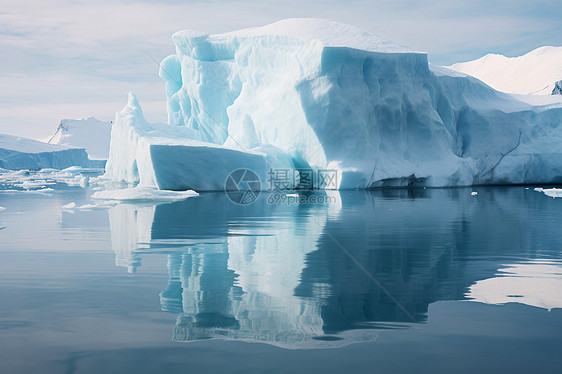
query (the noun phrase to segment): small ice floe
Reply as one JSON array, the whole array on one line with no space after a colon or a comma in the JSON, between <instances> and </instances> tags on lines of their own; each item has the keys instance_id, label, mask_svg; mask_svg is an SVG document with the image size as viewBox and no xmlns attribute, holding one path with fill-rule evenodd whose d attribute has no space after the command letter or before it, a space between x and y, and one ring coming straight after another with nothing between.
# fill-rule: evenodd
<instances>
[{"instance_id":1,"label":"small ice floe","mask_svg":"<svg viewBox=\"0 0 562 374\"><path fill-rule=\"evenodd\" d=\"M545 195L553 198L562 197L562 189L553 188L549 189L538 188L534 188L534 191L541 192L545 194Z\"/></svg>"},{"instance_id":2,"label":"small ice floe","mask_svg":"<svg viewBox=\"0 0 562 374\"><path fill-rule=\"evenodd\" d=\"M472 192L471 193L472 196L477 196L478 194L478 192L474 191Z\"/></svg>"},{"instance_id":3,"label":"small ice floe","mask_svg":"<svg viewBox=\"0 0 562 374\"><path fill-rule=\"evenodd\" d=\"M0 207L0 212L6 210L6 208L1 206Z\"/></svg>"},{"instance_id":4,"label":"small ice floe","mask_svg":"<svg viewBox=\"0 0 562 374\"><path fill-rule=\"evenodd\" d=\"M112 203L92 204L87 204L79 206L76 203L72 202L62 206L62 210L73 212L73 211L82 210L88 211L89 210L107 209L112 207L116 205L116 202Z\"/></svg>"},{"instance_id":5,"label":"small ice floe","mask_svg":"<svg viewBox=\"0 0 562 374\"><path fill-rule=\"evenodd\" d=\"M200 195L193 190L183 191L160 190L146 187L135 187L133 188L129 188L113 190L97 191L92 196L93 199L124 201L177 201Z\"/></svg>"}]
</instances>

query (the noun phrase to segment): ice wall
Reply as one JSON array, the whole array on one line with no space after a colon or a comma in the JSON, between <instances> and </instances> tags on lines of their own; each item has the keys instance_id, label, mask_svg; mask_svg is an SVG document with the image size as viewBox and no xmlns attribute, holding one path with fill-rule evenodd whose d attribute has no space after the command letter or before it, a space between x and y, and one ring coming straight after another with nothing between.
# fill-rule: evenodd
<instances>
[{"instance_id":1,"label":"ice wall","mask_svg":"<svg viewBox=\"0 0 562 374\"><path fill-rule=\"evenodd\" d=\"M0 168L16 170L26 169L33 170L38 170L48 168L62 169L74 166L90 167L90 164L87 154L84 149L69 147L70 146L57 145L44 143L30 139L2 134L0 134Z\"/></svg>"}]
</instances>

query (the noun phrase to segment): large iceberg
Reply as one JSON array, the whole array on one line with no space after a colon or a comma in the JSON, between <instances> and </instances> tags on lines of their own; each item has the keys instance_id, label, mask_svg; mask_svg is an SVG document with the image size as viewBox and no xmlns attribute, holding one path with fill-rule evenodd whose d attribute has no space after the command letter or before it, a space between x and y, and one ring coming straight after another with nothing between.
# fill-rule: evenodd
<instances>
[{"instance_id":1,"label":"large iceberg","mask_svg":"<svg viewBox=\"0 0 562 374\"><path fill-rule=\"evenodd\" d=\"M166 82L168 124L147 124L135 97L131 96L127 107L116 116L106 174L111 179L166 189L222 189L228 173L239 168L253 169L263 182L268 169L328 170L337 172L337 188L357 188L423 186L437 187L481 184L562 183L562 161L560 146L562 139L562 104L558 102L533 103L496 91L475 78L441 67L428 64L427 54L415 52L348 25L317 19L290 19L262 27L215 35L183 30L172 36L177 52L162 61L160 75Z\"/></svg>"},{"instance_id":2,"label":"large iceberg","mask_svg":"<svg viewBox=\"0 0 562 374\"><path fill-rule=\"evenodd\" d=\"M85 150L81 148L75 148L63 145L49 144L26 138L0 134L0 168L5 169L18 170L22 169L37 170L49 168L62 169L74 166L90 167L90 162L87 154Z\"/></svg>"}]
</instances>

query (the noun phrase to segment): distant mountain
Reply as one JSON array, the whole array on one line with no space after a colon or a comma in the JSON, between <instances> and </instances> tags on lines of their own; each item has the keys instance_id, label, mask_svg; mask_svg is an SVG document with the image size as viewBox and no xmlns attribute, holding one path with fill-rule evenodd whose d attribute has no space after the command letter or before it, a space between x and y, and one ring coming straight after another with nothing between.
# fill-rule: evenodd
<instances>
[{"instance_id":1,"label":"distant mountain","mask_svg":"<svg viewBox=\"0 0 562 374\"><path fill-rule=\"evenodd\" d=\"M85 148L90 159L97 160L106 160L108 157L112 123L108 121L107 122L101 121L93 117L78 120L70 119L63 119L60 123L52 137L49 139L48 143L53 144L58 144L81 148Z\"/></svg>"},{"instance_id":2,"label":"distant mountain","mask_svg":"<svg viewBox=\"0 0 562 374\"><path fill-rule=\"evenodd\" d=\"M508 57L497 54L489 54L473 61L454 64L450 68L476 77L496 90L516 94L551 95L562 94L562 47L545 46L536 49L520 57Z\"/></svg>"}]
</instances>

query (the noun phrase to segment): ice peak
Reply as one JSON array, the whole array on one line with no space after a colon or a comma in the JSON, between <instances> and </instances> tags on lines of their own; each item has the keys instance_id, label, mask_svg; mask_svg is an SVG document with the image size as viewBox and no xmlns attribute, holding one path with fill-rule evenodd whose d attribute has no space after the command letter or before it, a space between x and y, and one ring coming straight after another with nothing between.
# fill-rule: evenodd
<instances>
[{"instance_id":1,"label":"ice peak","mask_svg":"<svg viewBox=\"0 0 562 374\"><path fill-rule=\"evenodd\" d=\"M127 107L129 107L131 109L137 109L141 110L141 108L138 100L135 93L131 91L128 94L128 100Z\"/></svg>"}]
</instances>

